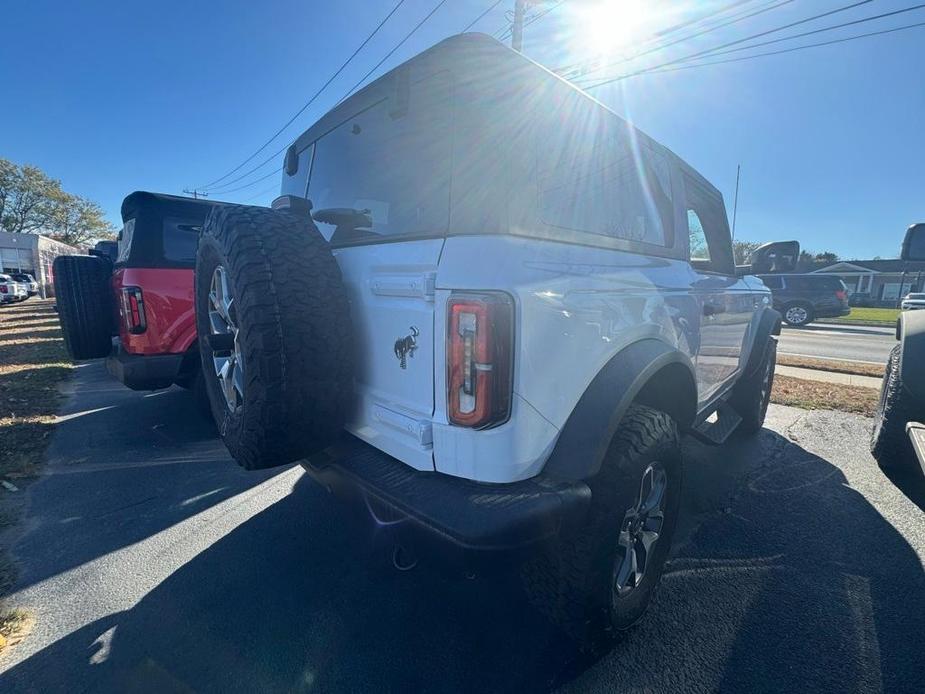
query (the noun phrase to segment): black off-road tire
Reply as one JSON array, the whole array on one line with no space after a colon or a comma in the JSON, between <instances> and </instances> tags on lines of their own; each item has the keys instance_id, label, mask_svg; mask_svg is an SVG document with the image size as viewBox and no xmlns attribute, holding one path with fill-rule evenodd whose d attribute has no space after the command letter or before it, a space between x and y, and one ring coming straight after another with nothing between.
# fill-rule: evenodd
<instances>
[{"instance_id":1,"label":"black off-road tire","mask_svg":"<svg viewBox=\"0 0 925 694\"><path fill-rule=\"evenodd\" d=\"M353 393L353 343L348 300L338 265L323 237L308 215L248 206L226 206L213 208L203 226L197 253L195 289L197 328L205 389L219 433L234 459L246 469L259 469L291 463L331 444L342 430ZM220 264L226 269L234 299L239 343L243 359L244 391L240 403L232 410L221 391L210 346L209 291L214 269Z\"/></svg>"},{"instance_id":2,"label":"black off-road tire","mask_svg":"<svg viewBox=\"0 0 925 694\"><path fill-rule=\"evenodd\" d=\"M904 386L901 373L902 353L902 343L893 347L885 369L875 423L871 434L870 449L879 466L884 469L910 471L919 470L919 465L912 444L906 432L906 424L910 421L920 419L924 408Z\"/></svg>"},{"instance_id":3,"label":"black off-road tire","mask_svg":"<svg viewBox=\"0 0 925 694\"><path fill-rule=\"evenodd\" d=\"M66 348L73 359L78 360L101 358L108 355L112 347L113 315L111 287L111 264L93 256L67 255L56 257L53 266L57 310Z\"/></svg>"},{"instance_id":4,"label":"black off-road tire","mask_svg":"<svg viewBox=\"0 0 925 694\"><path fill-rule=\"evenodd\" d=\"M524 583L532 603L584 650L595 650L636 624L642 617L656 589L669 553L679 511L682 477L679 435L675 422L666 414L648 407L634 405L625 415L611 443L600 472L591 480L592 498L586 524L574 533L560 539L550 548L524 565ZM639 492L639 484L643 471L655 460L664 465L668 478L662 530L653 552L652 561L639 585L625 597L617 597L612 589L618 537L625 512Z\"/></svg>"},{"instance_id":5,"label":"black off-road tire","mask_svg":"<svg viewBox=\"0 0 925 694\"><path fill-rule=\"evenodd\" d=\"M762 429L770 400L775 372L777 347L777 339L769 336L763 346L754 346L763 350L761 360L754 371L743 376L735 386L729 401L742 420L735 433L745 436L754 435Z\"/></svg>"},{"instance_id":6,"label":"black off-road tire","mask_svg":"<svg viewBox=\"0 0 925 694\"><path fill-rule=\"evenodd\" d=\"M798 301L785 305L782 311L783 320L789 325L795 327L802 327L807 325L812 322L815 318L813 307L809 303ZM805 312L805 318L796 321L790 313L790 309L803 309Z\"/></svg>"}]
</instances>

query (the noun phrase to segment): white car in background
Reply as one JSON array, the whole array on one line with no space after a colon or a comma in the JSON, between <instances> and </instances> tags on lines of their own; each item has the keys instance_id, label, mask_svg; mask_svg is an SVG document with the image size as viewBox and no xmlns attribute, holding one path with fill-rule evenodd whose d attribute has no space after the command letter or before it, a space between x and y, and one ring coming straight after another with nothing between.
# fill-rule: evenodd
<instances>
[{"instance_id":1,"label":"white car in background","mask_svg":"<svg viewBox=\"0 0 925 694\"><path fill-rule=\"evenodd\" d=\"M12 276L13 280L22 284L26 288L27 294L30 297L37 295L39 290L38 284L33 275L26 273L14 273Z\"/></svg>"},{"instance_id":2,"label":"white car in background","mask_svg":"<svg viewBox=\"0 0 925 694\"><path fill-rule=\"evenodd\" d=\"M925 309L925 293L908 293L901 303L901 309L904 311Z\"/></svg>"},{"instance_id":3,"label":"white car in background","mask_svg":"<svg viewBox=\"0 0 925 694\"><path fill-rule=\"evenodd\" d=\"M17 282L9 275L5 274L0 274L0 304L13 303L23 301L28 298L28 292L25 285Z\"/></svg>"}]
</instances>

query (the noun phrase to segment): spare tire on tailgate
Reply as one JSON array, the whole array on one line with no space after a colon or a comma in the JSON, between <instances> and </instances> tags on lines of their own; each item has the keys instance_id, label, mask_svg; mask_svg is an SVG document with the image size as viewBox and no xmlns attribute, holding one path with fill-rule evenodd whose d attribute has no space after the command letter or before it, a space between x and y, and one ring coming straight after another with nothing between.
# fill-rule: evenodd
<instances>
[{"instance_id":1,"label":"spare tire on tailgate","mask_svg":"<svg viewBox=\"0 0 925 694\"><path fill-rule=\"evenodd\" d=\"M248 206L215 206L203 225L196 257L195 301L199 348L210 407L223 440L234 459L249 470L291 463L331 444L342 430L353 393L352 329L347 295L336 260L308 213Z\"/></svg>"},{"instance_id":2,"label":"spare tire on tailgate","mask_svg":"<svg viewBox=\"0 0 925 694\"><path fill-rule=\"evenodd\" d=\"M107 356L111 349L113 314L110 281L113 264L107 259L93 256L75 255L58 256L54 261L53 268L57 310L67 350L73 359L93 359Z\"/></svg>"}]
</instances>

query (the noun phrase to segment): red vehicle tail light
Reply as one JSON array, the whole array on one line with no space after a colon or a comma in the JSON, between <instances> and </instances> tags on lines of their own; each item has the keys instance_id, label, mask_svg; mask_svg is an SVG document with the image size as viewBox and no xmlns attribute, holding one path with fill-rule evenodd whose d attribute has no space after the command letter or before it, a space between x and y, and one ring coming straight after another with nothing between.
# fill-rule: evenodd
<instances>
[{"instance_id":1,"label":"red vehicle tail light","mask_svg":"<svg viewBox=\"0 0 925 694\"><path fill-rule=\"evenodd\" d=\"M122 314L126 329L130 334L139 334L144 333L147 327L145 309L142 290L138 287L124 287L122 290Z\"/></svg>"},{"instance_id":2,"label":"red vehicle tail light","mask_svg":"<svg viewBox=\"0 0 925 694\"><path fill-rule=\"evenodd\" d=\"M474 428L487 428L506 422L510 415L512 383L513 333L513 303L508 295L499 293L453 294L448 303L447 362L447 393L449 421L453 424Z\"/></svg>"},{"instance_id":3,"label":"red vehicle tail light","mask_svg":"<svg viewBox=\"0 0 925 694\"><path fill-rule=\"evenodd\" d=\"M835 291L835 294L838 299L843 301L847 299L847 292L844 290L839 289Z\"/></svg>"}]
</instances>

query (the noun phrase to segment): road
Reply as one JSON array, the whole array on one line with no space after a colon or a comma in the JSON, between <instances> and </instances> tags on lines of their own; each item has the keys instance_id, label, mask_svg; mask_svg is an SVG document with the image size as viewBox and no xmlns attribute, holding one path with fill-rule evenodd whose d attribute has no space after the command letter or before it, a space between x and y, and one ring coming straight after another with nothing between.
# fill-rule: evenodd
<instances>
[{"instance_id":1,"label":"road","mask_svg":"<svg viewBox=\"0 0 925 694\"><path fill-rule=\"evenodd\" d=\"M887 361L890 351L896 343L894 328L880 327L859 327L839 325L812 324L803 328L783 328L779 344L779 353L813 357L883 363Z\"/></svg>"},{"instance_id":2,"label":"road","mask_svg":"<svg viewBox=\"0 0 925 694\"><path fill-rule=\"evenodd\" d=\"M368 523L349 519L342 506L294 467L249 474L234 466L185 392L133 393L108 380L99 364L81 365L51 445L45 474L25 490L29 512L12 547L23 568L10 602L36 613L34 633L0 659L0 692L143 691L173 692L330 691L668 691L896 691L919 688L925 677L921 638L925 630L925 489L909 480L890 481L865 452L869 421L859 416L771 407L767 428L756 438L713 449L685 442L686 477L682 521L663 583L644 621L605 654L582 658L527 604L514 572L470 577L425 560L411 572L388 568Z\"/></svg>"}]
</instances>

